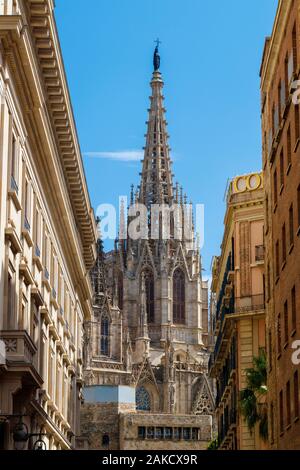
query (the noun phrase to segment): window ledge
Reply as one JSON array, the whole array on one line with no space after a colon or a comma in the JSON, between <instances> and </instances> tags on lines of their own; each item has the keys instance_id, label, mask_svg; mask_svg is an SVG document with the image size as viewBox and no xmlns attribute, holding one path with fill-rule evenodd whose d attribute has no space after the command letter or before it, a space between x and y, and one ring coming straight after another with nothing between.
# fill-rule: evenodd
<instances>
[{"instance_id":1,"label":"window ledge","mask_svg":"<svg viewBox=\"0 0 300 470\"><path fill-rule=\"evenodd\" d=\"M22 208L17 191L13 189L10 189L8 192L9 197L11 198L14 204L17 211L18 213Z\"/></svg>"},{"instance_id":2,"label":"window ledge","mask_svg":"<svg viewBox=\"0 0 300 470\"><path fill-rule=\"evenodd\" d=\"M23 227L22 232L22 234L26 240L29 247L33 247L33 241L31 237L30 232L29 230Z\"/></svg>"}]
</instances>

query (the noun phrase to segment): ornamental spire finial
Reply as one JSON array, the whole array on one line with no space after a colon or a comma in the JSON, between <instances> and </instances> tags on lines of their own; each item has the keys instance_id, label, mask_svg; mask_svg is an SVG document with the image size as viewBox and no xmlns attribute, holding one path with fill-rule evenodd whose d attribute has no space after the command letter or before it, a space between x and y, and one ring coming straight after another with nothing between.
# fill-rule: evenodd
<instances>
[{"instance_id":1,"label":"ornamental spire finial","mask_svg":"<svg viewBox=\"0 0 300 470\"><path fill-rule=\"evenodd\" d=\"M154 53L153 63L154 67L154 71L158 71L160 66L160 59L159 50L159 46L161 43L162 42L158 39L155 41L156 45Z\"/></svg>"}]
</instances>

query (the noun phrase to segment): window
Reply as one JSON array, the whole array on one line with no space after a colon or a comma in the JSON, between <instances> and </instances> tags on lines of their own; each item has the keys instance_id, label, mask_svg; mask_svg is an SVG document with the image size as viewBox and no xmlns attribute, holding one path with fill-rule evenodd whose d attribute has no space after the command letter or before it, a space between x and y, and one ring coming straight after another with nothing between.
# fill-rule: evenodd
<instances>
[{"instance_id":1,"label":"window","mask_svg":"<svg viewBox=\"0 0 300 470\"><path fill-rule=\"evenodd\" d=\"M13 329L15 328L14 323L14 280L11 274L9 272L8 275L7 282L8 280L7 289L7 323L10 328Z\"/></svg>"},{"instance_id":2,"label":"window","mask_svg":"<svg viewBox=\"0 0 300 470\"><path fill-rule=\"evenodd\" d=\"M292 35L292 45L293 63L293 71L295 72L297 69L297 34L296 25L295 23L293 28Z\"/></svg>"},{"instance_id":3,"label":"window","mask_svg":"<svg viewBox=\"0 0 300 470\"><path fill-rule=\"evenodd\" d=\"M280 391L279 398L279 417L280 433L282 434L284 431L284 422L283 405L283 391Z\"/></svg>"},{"instance_id":4,"label":"window","mask_svg":"<svg viewBox=\"0 0 300 470\"><path fill-rule=\"evenodd\" d=\"M146 437L146 428L144 427L140 427L139 425L138 430L138 438L141 439L145 439Z\"/></svg>"},{"instance_id":5,"label":"window","mask_svg":"<svg viewBox=\"0 0 300 470\"><path fill-rule=\"evenodd\" d=\"M155 430L155 439L157 439L161 440L163 438L164 434L164 428L160 427L156 427Z\"/></svg>"},{"instance_id":6,"label":"window","mask_svg":"<svg viewBox=\"0 0 300 470\"><path fill-rule=\"evenodd\" d=\"M276 107L274 104L273 111L273 134L275 135L277 133L279 126L279 112L277 104Z\"/></svg>"},{"instance_id":7,"label":"window","mask_svg":"<svg viewBox=\"0 0 300 470\"><path fill-rule=\"evenodd\" d=\"M110 439L108 434L104 434L102 437L102 446L104 447L108 447L110 443Z\"/></svg>"},{"instance_id":8,"label":"window","mask_svg":"<svg viewBox=\"0 0 300 470\"><path fill-rule=\"evenodd\" d=\"M271 443L275 442L274 441L274 407L273 403L271 403L270 412L270 416L271 432L271 436L270 434L271 439Z\"/></svg>"},{"instance_id":9,"label":"window","mask_svg":"<svg viewBox=\"0 0 300 470\"><path fill-rule=\"evenodd\" d=\"M280 155L280 183L281 189L284 185L284 153L282 148Z\"/></svg>"},{"instance_id":10,"label":"window","mask_svg":"<svg viewBox=\"0 0 300 470\"><path fill-rule=\"evenodd\" d=\"M288 381L286 385L286 417L287 425L288 427L291 423L291 400L290 385L290 381Z\"/></svg>"},{"instance_id":11,"label":"window","mask_svg":"<svg viewBox=\"0 0 300 470\"><path fill-rule=\"evenodd\" d=\"M294 219L293 208L293 204L292 204L289 209L289 237L290 245L291 247L294 243Z\"/></svg>"},{"instance_id":12,"label":"window","mask_svg":"<svg viewBox=\"0 0 300 470\"><path fill-rule=\"evenodd\" d=\"M18 192L18 148L17 141L15 135L13 135L12 140L11 161L11 189L16 190L14 191Z\"/></svg>"},{"instance_id":13,"label":"window","mask_svg":"<svg viewBox=\"0 0 300 470\"><path fill-rule=\"evenodd\" d=\"M283 109L281 101L282 88L282 84L280 79L278 86L278 106L279 118L281 118L281 114Z\"/></svg>"},{"instance_id":14,"label":"window","mask_svg":"<svg viewBox=\"0 0 300 470\"><path fill-rule=\"evenodd\" d=\"M276 278L280 277L279 276L279 241L276 242L275 251L275 260Z\"/></svg>"},{"instance_id":15,"label":"window","mask_svg":"<svg viewBox=\"0 0 300 470\"><path fill-rule=\"evenodd\" d=\"M269 229L269 199L267 194L265 204L266 217L265 220L265 233L267 233Z\"/></svg>"},{"instance_id":16,"label":"window","mask_svg":"<svg viewBox=\"0 0 300 470\"><path fill-rule=\"evenodd\" d=\"M148 322L150 323L154 323L155 322L154 295L154 278L153 274L151 270L148 269L143 272L144 276L145 284L146 295L147 313Z\"/></svg>"},{"instance_id":17,"label":"window","mask_svg":"<svg viewBox=\"0 0 300 470\"><path fill-rule=\"evenodd\" d=\"M282 113L283 114L286 102L286 93L285 84L285 80L282 80L280 83L279 97L280 107L280 114L282 117Z\"/></svg>"},{"instance_id":18,"label":"window","mask_svg":"<svg viewBox=\"0 0 300 470\"><path fill-rule=\"evenodd\" d=\"M185 277L183 271L180 269L175 269L173 276L173 324L183 324L185 321Z\"/></svg>"},{"instance_id":19,"label":"window","mask_svg":"<svg viewBox=\"0 0 300 470\"><path fill-rule=\"evenodd\" d=\"M281 315L279 312L277 319L277 345L278 355L282 354L281 353L281 343L282 345L281 336Z\"/></svg>"},{"instance_id":20,"label":"window","mask_svg":"<svg viewBox=\"0 0 300 470\"><path fill-rule=\"evenodd\" d=\"M285 84L285 98L287 101L287 99L289 95L289 85L288 62L288 55L287 53L285 60L284 68Z\"/></svg>"},{"instance_id":21,"label":"window","mask_svg":"<svg viewBox=\"0 0 300 470\"><path fill-rule=\"evenodd\" d=\"M147 430L147 439L154 439L154 427L148 427Z\"/></svg>"},{"instance_id":22,"label":"window","mask_svg":"<svg viewBox=\"0 0 300 470\"><path fill-rule=\"evenodd\" d=\"M291 146L291 130L289 125L287 132L287 162L288 168L291 164L291 157L292 153Z\"/></svg>"},{"instance_id":23,"label":"window","mask_svg":"<svg viewBox=\"0 0 300 470\"><path fill-rule=\"evenodd\" d=\"M272 369L272 333L271 329L269 329L268 336L268 347L269 355L268 353L269 370L270 372Z\"/></svg>"},{"instance_id":24,"label":"window","mask_svg":"<svg viewBox=\"0 0 300 470\"><path fill-rule=\"evenodd\" d=\"M285 224L283 224L282 231L282 263L285 263L286 261L286 229Z\"/></svg>"},{"instance_id":25,"label":"window","mask_svg":"<svg viewBox=\"0 0 300 470\"><path fill-rule=\"evenodd\" d=\"M294 69L294 62L293 51L291 51L288 57L288 83L289 85L293 77Z\"/></svg>"},{"instance_id":26,"label":"window","mask_svg":"<svg viewBox=\"0 0 300 470\"><path fill-rule=\"evenodd\" d=\"M270 276L270 264L268 261L267 268L267 297L268 301L269 301L271 297L271 293Z\"/></svg>"},{"instance_id":27,"label":"window","mask_svg":"<svg viewBox=\"0 0 300 470\"><path fill-rule=\"evenodd\" d=\"M30 226L29 222L30 218L30 208L31 200L30 185L26 177L25 179L24 198L24 225L25 229L29 231L30 230Z\"/></svg>"},{"instance_id":28,"label":"window","mask_svg":"<svg viewBox=\"0 0 300 470\"><path fill-rule=\"evenodd\" d=\"M105 356L109 356L109 347L110 321L108 315L104 313L102 316L101 321L101 336L100 343L101 341L100 348L100 354Z\"/></svg>"},{"instance_id":29,"label":"window","mask_svg":"<svg viewBox=\"0 0 300 470\"><path fill-rule=\"evenodd\" d=\"M296 331L296 290L295 286L294 286L291 291L291 312L292 328L292 332Z\"/></svg>"},{"instance_id":30,"label":"window","mask_svg":"<svg viewBox=\"0 0 300 470\"><path fill-rule=\"evenodd\" d=\"M41 219L39 207L37 205L35 215L35 233L34 235L36 247L35 245L35 255L39 257L40 257L40 242L41 224Z\"/></svg>"},{"instance_id":31,"label":"window","mask_svg":"<svg viewBox=\"0 0 300 470\"><path fill-rule=\"evenodd\" d=\"M150 395L148 391L142 386L141 386L136 389L136 409L139 411L150 411L151 409L151 404Z\"/></svg>"},{"instance_id":32,"label":"window","mask_svg":"<svg viewBox=\"0 0 300 470\"><path fill-rule=\"evenodd\" d=\"M294 117L295 121L295 147L299 137L299 130L300 132L299 123L299 105L295 105L294 107L295 113Z\"/></svg>"},{"instance_id":33,"label":"window","mask_svg":"<svg viewBox=\"0 0 300 470\"><path fill-rule=\"evenodd\" d=\"M273 177L273 196L274 206L278 205L277 204L278 198L278 192L277 175L277 170L275 169Z\"/></svg>"},{"instance_id":34,"label":"window","mask_svg":"<svg viewBox=\"0 0 300 470\"><path fill-rule=\"evenodd\" d=\"M298 227L300 227L300 184L297 189L297 205L298 207L297 206L298 212Z\"/></svg>"},{"instance_id":35,"label":"window","mask_svg":"<svg viewBox=\"0 0 300 470\"><path fill-rule=\"evenodd\" d=\"M298 371L295 371L294 376L294 417L295 419L299 418L299 388L298 375Z\"/></svg>"},{"instance_id":36,"label":"window","mask_svg":"<svg viewBox=\"0 0 300 470\"><path fill-rule=\"evenodd\" d=\"M288 303L287 300L284 304L284 340L286 345L288 342L289 337L288 330L289 332L288 325Z\"/></svg>"}]
</instances>

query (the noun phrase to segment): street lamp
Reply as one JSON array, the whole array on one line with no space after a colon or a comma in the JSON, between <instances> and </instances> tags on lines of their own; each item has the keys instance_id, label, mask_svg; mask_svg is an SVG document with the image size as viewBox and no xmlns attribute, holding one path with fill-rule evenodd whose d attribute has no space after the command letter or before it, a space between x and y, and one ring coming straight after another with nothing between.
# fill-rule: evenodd
<instances>
[{"instance_id":1,"label":"street lamp","mask_svg":"<svg viewBox=\"0 0 300 470\"><path fill-rule=\"evenodd\" d=\"M46 443L42 440L42 436L44 436L47 434L42 434L41 432L37 434L35 433L30 433L29 434L27 425L22 421L22 416L20 416L19 421L16 425L13 431L13 438L16 451L17 450L24 450L27 442L31 437L38 436L38 440L34 443L33 448L33 450L46 450Z\"/></svg>"},{"instance_id":2,"label":"street lamp","mask_svg":"<svg viewBox=\"0 0 300 470\"><path fill-rule=\"evenodd\" d=\"M28 430L28 428L26 424L22 422L22 417L20 417L19 421L16 425L13 431L13 438L16 450L24 450L29 437Z\"/></svg>"},{"instance_id":3,"label":"street lamp","mask_svg":"<svg viewBox=\"0 0 300 470\"><path fill-rule=\"evenodd\" d=\"M35 443L33 447L33 451L34 450L42 451L47 450L46 447L46 445L44 441L40 438L35 442Z\"/></svg>"}]
</instances>

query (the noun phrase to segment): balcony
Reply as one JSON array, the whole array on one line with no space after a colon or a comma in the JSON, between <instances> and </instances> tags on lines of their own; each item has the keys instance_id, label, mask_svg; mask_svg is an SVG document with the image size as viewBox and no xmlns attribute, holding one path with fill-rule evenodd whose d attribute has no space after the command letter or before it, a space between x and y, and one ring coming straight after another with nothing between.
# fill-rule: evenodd
<instances>
[{"instance_id":1,"label":"balcony","mask_svg":"<svg viewBox=\"0 0 300 470\"><path fill-rule=\"evenodd\" d=\"M4 0L0 1L0 15L15 15L19 14L19 8L18 1L8 0Z\"/></svg>"},{"instance_id":2,"label":"balcony","mask_svg":"<svg viewBox=\"0 0 300 470\"><path fill-rule=\"evenodd\" d=\"M245 297L237 298L235 300L235 307L234 312L237 314L249 313L253 312L257 312L265 309L265 301L264 294L257 294L259 295L254 295Z\"/></svg>"},{"instance_id":3,"label":"balcony","mask_svg":"<svg viewBox=\"0 0 300 470\"><path fill-rule=\"evenodd\" d=\"M265 255L265 250L264 245L259 245L255 246L255 259L256 263L264 263Z\"/></svg>"},{"instance_id":4,"label":"balcony","mask_svg":"<svg viewBox=\"0 0 300 470\"><path fill-rule=\"evenodd\" d=\"M18 330L16 331L13 330L9 331L0 331L0 339L5 343L6 359L6 363L9 371L25 373L38 387L42 387L43 381L38 372L38 363L37 348L26 331Z\"/></svg>"}]
</instances>

